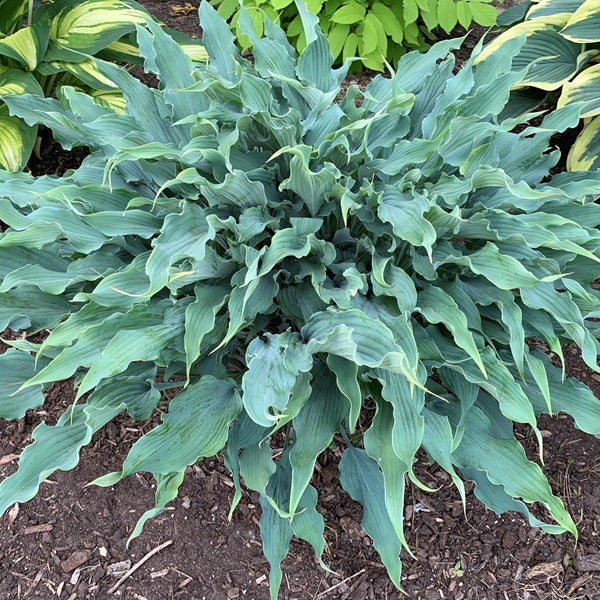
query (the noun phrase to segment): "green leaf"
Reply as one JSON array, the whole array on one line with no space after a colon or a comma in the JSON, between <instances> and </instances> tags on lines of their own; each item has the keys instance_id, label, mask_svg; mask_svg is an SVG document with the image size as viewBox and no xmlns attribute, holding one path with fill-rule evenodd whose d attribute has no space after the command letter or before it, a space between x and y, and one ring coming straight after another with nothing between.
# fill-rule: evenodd
<instances>
[{"instance_id":1,"label":"green leaf","mask_svg":"<svg viewBox=\"0 0 600 600\"><path fill-rule=\"evenodd\" d=\"M496 9L493 5L473 0L469 1L469 7L474 21L481 26L491 26L496 23L497 15Z\"/></svg>"},{"instance_id":2,"label":"green leaf","mask_svg":"<svg viewBox=\"0 0 600 600\"><path fill-rule=\"evenodd\" d=\"M471 2L464 0L459 0L456 4L457 19L460 24L464 29L468 29L471 24L473 15L470 8Z\"/></svg>"},{"instance_id":3,"label":"green leaf","mask_svg":"<svg viewBox=\"0 0 600 600\"><path fill-rule=\"evenodd\" d=\"M352 24L360 22L365 16L365 7L357 2L351 0L341 6L331 15L330 20L335 23L344 24Z\"/></svg>"},{"instance_id":4,"label":"green leaf","mask_svg":"<svg viewBox=\"0 0 600 600\"><path fill-rule=\"evenodd\" d=\"M438 0L437 13L439 24L446 33L450 33L456 26L458 17L457 16L457 6L454 0ZM476 2L471 2L470 5L477 4ZM471 9L474 15L476 12Z\"/></svg>"}]
</instances>

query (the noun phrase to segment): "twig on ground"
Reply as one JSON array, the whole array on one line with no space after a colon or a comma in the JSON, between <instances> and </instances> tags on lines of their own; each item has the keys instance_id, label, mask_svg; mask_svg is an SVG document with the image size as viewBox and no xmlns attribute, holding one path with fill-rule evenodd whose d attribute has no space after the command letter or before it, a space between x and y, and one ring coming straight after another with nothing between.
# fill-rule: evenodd
<instances>
[{"instance_id":1,"label":"twig on ground","mask_svg":"<svg viewBox=\"0 0 600 600\"><path fill-rule=\"evenodd\" d=\"M166 547L172 544L174 540L168 540L155 548L149 552L141 559L128 570L117 582L114 586L109 589L107 593L111 594L116 592L121 585L140 567L155 554Z\"/></svg>"},{"instance_id":2,"label":"twig on ground","mask_svg":"<svg viewBox=\"0 0 600 600\"><path fill-rule=\"evenodd\" d=\"M360 575L365 572L364 568L356 573L346 578L315 596L316 599L320 598L325 595L352 579Z\"/></svg>"}]
</instances>

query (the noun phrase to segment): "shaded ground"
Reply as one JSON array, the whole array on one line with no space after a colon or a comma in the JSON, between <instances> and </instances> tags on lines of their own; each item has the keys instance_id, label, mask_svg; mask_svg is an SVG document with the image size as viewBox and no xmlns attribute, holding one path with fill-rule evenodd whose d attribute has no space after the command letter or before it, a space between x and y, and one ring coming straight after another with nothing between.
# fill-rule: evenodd
<instances>
[{"instance_id":1,"label":"shaded ground","mask_svg":"<svg viewBox=\"0 0 600 600\"><path fill-rule=\"evenodd\" d=\"M111 490L82 485L108 472L119 469L132 443L151 427L119 417L95 436L89 446L83 450L79 466L70 472L57 472L42 484L38 497L0 517L0 600L31 598L157 600L176 598L199 600L268 600L266 560L262 556L258 527L259 509L256 495L246 494L230 523L226 518L232 494L232 482L221 460L211 459L190 468L177 500L162 515L147 524L143 534L126 547L127 538L139 516L153 504L153 480L146 474L135 474ZM428 495L410 485L406 498L406 534L416 559L404 554L403 584L409 598L432 600L442 598L457 600L600 599L600 441L573 429L569 417L543 417L540 422L545 442L545 468L555 492L563 498L579 526L580 538L576 549L571 537L543 535L518 515L497 516L486 509L469 493L465 518L460 500L445 474L420 455L417 473L423 483L440 490ZM360 530L361 508L342 491L337 474L338 451L332 449L319 460L313 482L320 494L319 509L326 519L327 563L336 574L322 572L307 545L295 541L285 563L281 598L289 600L345 599L352 600L398 600L402 597L389 582L368 537ZM70 382L49 388L46 405L18 422L0 422L0 478L16 470L16 457L28 442L35 426L42 421L52 424L74 398ZM146 0L145 5L173 28L198 35L195 13L173 12L185 2ZM591 386L600 399L600 376L583 367L576 351L566 349L570 373ZM128 566L135 565L146 553L168 542L113 593L108 594ZM51 164L46 163L47 172L63 171L68 158L51 150ZM525 448L534 451L526 430L518 428Z\"/></svg>"}]
</instances>

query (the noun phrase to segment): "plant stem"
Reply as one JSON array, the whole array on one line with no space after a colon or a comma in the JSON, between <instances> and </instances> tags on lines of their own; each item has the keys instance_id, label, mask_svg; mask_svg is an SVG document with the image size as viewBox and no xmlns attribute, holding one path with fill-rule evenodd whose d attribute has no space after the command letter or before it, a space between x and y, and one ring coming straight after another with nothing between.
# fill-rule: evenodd
<instances>
[{"instance_id":1,"label":"plant stem","mask_svg":"<svg viewBox=\"0 0 600 600\"><path fill-rule=\"evenodd\" d=\"M28 7L28 17L27 22L28 26L31 26L33 21L33 10L34 0L29 0Z\"/></svg>"}]
</instances>

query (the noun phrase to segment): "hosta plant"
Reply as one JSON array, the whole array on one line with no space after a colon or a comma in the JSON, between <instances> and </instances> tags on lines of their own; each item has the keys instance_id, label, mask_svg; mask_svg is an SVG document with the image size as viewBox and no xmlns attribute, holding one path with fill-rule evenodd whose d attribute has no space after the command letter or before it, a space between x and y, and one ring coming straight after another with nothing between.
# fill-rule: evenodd
<instances>
[{"instance_id":1,"label":"hosta plant","mask_svg":"<svg viewBox=\"0 0 600 600\"><path fill-rule=\"evenodd\" d=\"M536 462L529 461L513 433L514 422L529 427L543 450L535 415L565 411L584 432L600 435L600 404L590 390L525 342L541 339L561 360L563 342L577 343L589 368L596 367L600 294L588 284L599 273L600 173L548 174L560 157L548 148L552 133L574 125L586 105L573 105L546 116L538 127L518 127L520 119L499 120L512 88L524 74L510 68L522 40L474 68L471 62L453 75L455 40L438 43L426 54L406 54L391 78L376 77L363 93L353 85L337 103L346 69L332 70L333 57L316 18L298 2L308 46L298 57L281 29L266 20L264 39L254 35L250 16L242 10L239 19L255 50L252 63L240 57L228 26L205 1L199 9L209 63L196 65L151 21L136 31L146 70L159 76L160 89L151 89L114 64L95 62L102 74L122 90L126 101L123 115L95 103L91 97L64 86L60 101L33 95L5 96L10 111L31 124L48 125L66 148L86 144L94 151L78 169L61 177L0 174L0 329L49 332L41 342L17 337L0 359L0 416L13 420L42 405L46 386L74 377L77 398L55 425L39 424L14 473L0 484L0 512L35 495L41 482L57 469L72 469L92 435L121 412L145 421L162 404L161 422L134 443L119 472L100 474L94 484L109 487L142 470L156 478L156 505L140 518L132 537L176 496L187 466L221 451L235 481L234 509L242 494L242 484L260 493L262 546L270 565L271 597L276 598L282 575L280 567L293 535L309 542L322 562L324 525L311 479L317 457L333 445L339 450L340 485L363 506L362 523L396 587L401 585L405 478L422 487L414 468L419 448L448 473L464 499L463 480L475 481L475 495L498 514L513 509L547 532L576 532L575 525ZM535 517L530 505L537 503L548 511Z\"/></svg>"},{"instance_id":2,"label":"hosta plant","mask_svg":"<svg viewBox=\"0 0 600 600\"><path fill-rule=\"evenodd\" d=\"M358 56L360 60L353 65L355 69L361 66L380 71L384 70L386 60L395 65L399 57L409 49L424 50L436 39L435 30L444 31L448 34L459 24L467 30L473 22L487 27L496 23L496 12L489 0L307 0L307 8L319 17L320 25L329 42L334 59L338 64L351 57ZM301 16L293 0L209 0L224 18L231 22L241 48L249 49L253 46L250 37L244 34L244 29L239 20L241 3L251 15L256 34L261 35L267 18L279 24L284 30L288 38L298 50L303 50L306 42Z\"/></svg>"},{"instance_id":3,"label":"hosta plant","mask_svg":"<svg viewBox=\"0 0 600 600\"><path fill-rule=\"evenodd\" d=\"M52 95L63 85L75 86L89 92L97 102L121 111L124 102L122 94L114 84L100 73L90 55L131 62L137 62L138 54L135 37L135 26L144 24L149 15L141 6L130 0L53 0L40 3L33 0L0 0L0 95L27 93L41 95ZM36 143L37 128L25 124L23 120L10 115L6 105L0 102L0 167L13 171L23 169ZM204 59L205 55L198 42L185 40L185 49L193 58Z\"/></svg>"},{"instance_id":4,"label":"hosta plant","mask_svg":"<svg viewBox=\"0 0 600 600\"><path fill-rule=\"evenodd\" d=\"M584 128L575 141L568 155L567 167L570 171L600 169L600 2L596 0L540 0L523 4L527 10L523 21L509 28L487 46L479 57L480 61L495 53L504 52L505 46L518 36L526 38L524 45L514 62L514 69L528 69L526 77L516 85L512 100L507 109L515 113L526 111L547 100L561 107L584 101L588 102L588 106L581 116L584 121Z\"/></svg>"}]
</instances>

